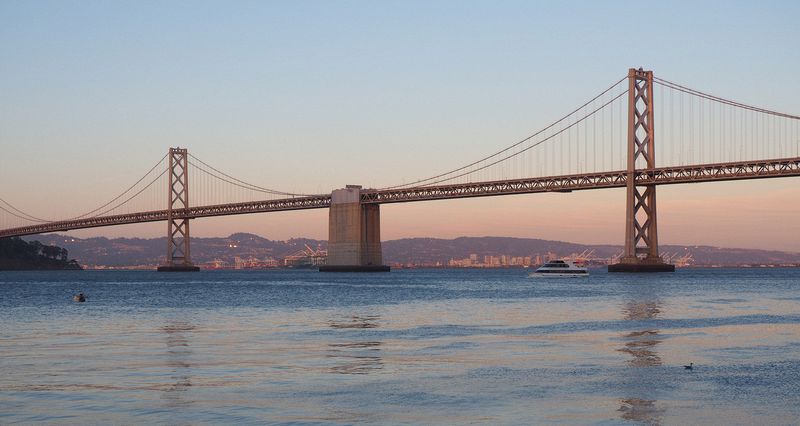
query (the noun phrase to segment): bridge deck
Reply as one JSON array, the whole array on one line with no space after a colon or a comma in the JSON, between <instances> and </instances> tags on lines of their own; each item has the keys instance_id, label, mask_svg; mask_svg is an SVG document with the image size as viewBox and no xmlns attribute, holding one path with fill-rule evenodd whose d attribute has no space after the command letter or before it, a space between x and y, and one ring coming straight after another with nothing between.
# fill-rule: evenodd
<instances>
[{"instance_id":1,"label":"bridge deck","mask_svg":"<svg viewBox=\"0 0 800 426\"><path fill-rule=\"evenodd\" d=\"M549 192L565 192L581 190L625 187L627 183L627 171L622 170L609 172L508 180L384 190L362 192L362 203L391 203L446 199ZM657 185L721 181L800 176L800 157L785 159L667 167L635 171L634 176L637 185Z\"/></svg>"},{"instance_id":2,"label":"bridge deck","mask_svg":"<svg viewBox=\"0 0 800 426\"><path fill-rule=\"evenodd\" d=\"M622 171L533 178L383 190L362 191L361 202L371 204L392 203L547 192L565 192L582 190L625 187L627 183L627 171ZM657 185L800 176L800 157L784 159L668 167L634 171L634 178L637 185ZM192 207L182 211L173 211L173 215L179 218L195 218L293 210L329 208L331 200L330 194L281 199L228 204ZM0 230L0 237L7 237L136 223L163 221L168 219L168 210L153 211L52 222L22 227Z\"/></svg>"}]
</instances>

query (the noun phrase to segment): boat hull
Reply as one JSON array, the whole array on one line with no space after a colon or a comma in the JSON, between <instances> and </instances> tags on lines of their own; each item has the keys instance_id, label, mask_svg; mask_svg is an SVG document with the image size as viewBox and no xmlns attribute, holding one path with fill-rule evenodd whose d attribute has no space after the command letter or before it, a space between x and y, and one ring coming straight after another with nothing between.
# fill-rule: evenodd
<instances>
[{"instance_id":1,"label":"boat hull","mask_svg":"<svg viewBox=\"0 0 800 426\"><path fill-rule=\"evenodd\" d=\"M588 273L539 273L533 272L528 275L529 277L534 278L555 278L576 277L586 277L590 274Z\"/></svg>"}]
</instances>

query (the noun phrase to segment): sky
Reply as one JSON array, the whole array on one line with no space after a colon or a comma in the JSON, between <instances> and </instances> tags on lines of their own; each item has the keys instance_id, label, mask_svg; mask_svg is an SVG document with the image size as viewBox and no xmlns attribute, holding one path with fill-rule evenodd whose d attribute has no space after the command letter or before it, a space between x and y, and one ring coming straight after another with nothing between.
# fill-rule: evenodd
<instances>
[{"instance_id":1,"label":"sky","mask_svg":"<svg viewBox=\"0 0 800 426\"><path fill-rule=\"evenodd\" d=\"M380 187L434 175L492 153L549 124L626 74L628 68L641 66L664 78L734 100L800 115L799 1L554 2L514 1L169 1L0 1L0 197L35 215L66 214L111 198L141 176L171 146L187 147L194 155L245 181L290 192L321 193L350 184ZM515 236L589 243L623 244L625 192L617 189L557 194L539 194L389 205L382 206L382 238L482 236ZM800 178L658 187L659 243L774 249L800 252ZM252 232L274 240L295 237L327 238L327 210L313 210L193 220L194 236L226 236L234 232ZM75 236L163 236L167 226L157 223L73 231Z\"/></svg>"}]
</instances>

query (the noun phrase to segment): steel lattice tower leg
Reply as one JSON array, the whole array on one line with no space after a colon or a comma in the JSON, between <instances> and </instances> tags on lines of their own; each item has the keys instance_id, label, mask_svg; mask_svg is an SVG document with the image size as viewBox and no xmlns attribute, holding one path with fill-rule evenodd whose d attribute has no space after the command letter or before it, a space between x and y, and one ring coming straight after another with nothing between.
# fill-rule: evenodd
<instances>
[{"instance_id":1,"label":"steel lattice tower leg","mask_svg":"<svg viewBox=\"0 0 800 426\"><path fill-rule=\"evenodd\" d=\"M185 216L189 206L188 171L188 149L170 148L169 153L168 213L167 252L167 260L166 265L158 267L158 271L196 271L200 268L192 265L190 258L190 244L189 221Z\"/></svg>"},{"instance_id":2,"label":"steel lattice tower leg","mask_svg":"<svg viewBox=\"0 0 800 426\"><path fill-rule=\"evenodd\" d=\"M609 265L609 272L651 272L674 271L674 265L666 264L658 253L657 215L656 208L656 185L636 185L637 170L642 168L649 169L655 168L655 141L653 101L653 71L629 69L628 78L629 82L628 99L629 103L628 118L627 185L625 239L625 252L619 264Z\"/></svg>"}]
</instances>

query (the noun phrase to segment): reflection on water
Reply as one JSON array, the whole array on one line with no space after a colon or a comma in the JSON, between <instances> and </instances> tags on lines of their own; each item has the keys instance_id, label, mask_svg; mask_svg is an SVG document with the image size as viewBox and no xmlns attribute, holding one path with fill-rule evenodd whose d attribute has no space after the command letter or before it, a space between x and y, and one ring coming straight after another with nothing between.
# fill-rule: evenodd
<instances>
[{"instance_id":1,"label":"reflection on water","mask_svg":"<svg viewBox=\"0 0 800 426\"><path fill-rule=\"evenodd\" d=\"M625 420L635 421L650 424L657 425L661 424L662 419L665 409L656 407L656 401L634 398L622 399L620 408L617 410L621 412L620 417Z\"/></svg>"},{"instance_id":2,"label":"reflection on water","mask_svg":"<svg viewBox=\"0 0 800 426\"><path fill-rule=\"evenodd\" d=\"M623 310L623 319L631 321L655 319L661 311L660 301L656 300L643 301L635 300L627 302Z\"/></svg>"},{"instance_id":3,"label":"reflection on water","mask_svg":"<svg viewBox=\"0 0 800 426\"><path fill-rule=\"evenodd\" d=\"M656 346L664 340L659 335L659 331L652 329L644 329L630 332L623 335L623 338L626 342L623 348L618 349L618 351L629 354L633 357L628 361L629 365L636 367L650 367L662 365L662 361L656 350ZM655 319L661 312L661 302L657 299L651 300L633 300L626 303L623 309L623 319L630 321L638 321Z\"/></svg>"},{"instance_id":4,"label":"reflection on water","mask_svg":"<svg viewBox=\"0 0 800 426\"><path fill-rule=\"evenodd\" d=\"M378 326L377 322L381 317L377 315L366 315L362 316L354 315L348 318L329 321L329 327L337 329L360 329L377 328Z\"/></svg>"},{"instance_id":5,"label":"reflection on water","mask_svg":"<svg viewBox=\"0 0 800 426\"><path fill-rule=\"evenodd\" d=\"M624 348L618 349L618 351L626 353L632 356L632 359L628 360L629 364L635 367L650 367L662 365L662 360L655 350L657 345L664 340L660 337L657 330L644 330L642 331L635 331L625 335L624 338L629 340L625 343Z\"/></svg>"},{"instance_id":6,"label":"reflection on water","mask_svg":"<svg viewBox=\"0 0 800 426\"><path fill-rule=\"evenodd\" d=\"M337 364L331 367L329 371L333 373L344 374L367 374L383 369L383 362L380 354L382 342L372 341L367 342L359 342L336 344L330 344L327 357L336 360Z\"/></svg>"},{"instance_id":7,"label":"reflection on water","mask_svg":"<svg viewBox=\"0 0 800 426\"><path fill-rule=\"evenodd\" d=\"M664 340L659 334L659 330L648 328L623 333L622 337L625 342L623 347L617 350L632 356L626 363L636 370L631 372L632 382L637 382L640 374L648 374L639 369L661 366L662 360L656 349L659 344ZM656 407L657 401L635 397L620 399L620 417L624 420L630 420L652 425L661 425L664 409ZM643 321L656 319L661 312L661 301L652 294L639 295L633 300L628 301L622 309L623 319L627 321Z\"/></svg>"},{"instance_id":8,"label":"reflection on water","mask_svg":"<svg viewBox=\"0 0 800 426\"><path fill-rule=\"evenodd\" d=\"M166 352L166 367L171 371L170 380L170 384L164 388L163 398L166 402L167 407L175 407L188 404L191 404L191 400L186 399L185 392L192 386L191 377L191 363L189 362L192 354L189 337L195 328L192 324L186 321L169 320L160 330L165 334Z\"/></svg>"},{"instance_id":9,"label":"reflection on water","mask_svg":"<svg viewBox=\"0 0 800 426\"><path fill-rule=\"evenodd\" d=\"M326 357L337 362L328 371L339 374L368 374L382 369L384 365L381 355L381 347L384 342L376 341L352 341L354 342L334 343L329 344ZM329 320L329 327L336 329L367 329L378 328L379 315L353 315L344 319Z\"/></svg>"}]
</instances>

